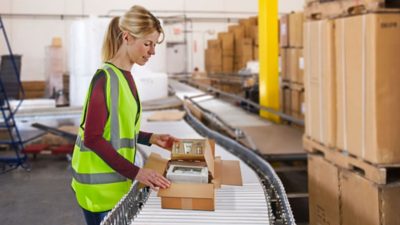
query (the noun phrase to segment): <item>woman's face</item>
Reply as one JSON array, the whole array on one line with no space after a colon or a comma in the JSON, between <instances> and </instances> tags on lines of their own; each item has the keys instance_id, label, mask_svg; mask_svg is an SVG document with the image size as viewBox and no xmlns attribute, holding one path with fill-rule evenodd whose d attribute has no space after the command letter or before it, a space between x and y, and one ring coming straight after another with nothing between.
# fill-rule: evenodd
<instances>
[{"instance_id":1,"label":"woman's face","mask_svg":"<svg viewBox=\"0 0 400 225\"><path fill-rule=\"evenodd\" d=\"M135 63L140 65L144 65L149 60L151 56L155 54L155 48L160 35L157 31L154 31L154 32L141 38L136 38L131 35L127 35L129 36L127 43L128 48L127 51L129 58L129 59L133 64Z\"/></svg>"}]
</instances>

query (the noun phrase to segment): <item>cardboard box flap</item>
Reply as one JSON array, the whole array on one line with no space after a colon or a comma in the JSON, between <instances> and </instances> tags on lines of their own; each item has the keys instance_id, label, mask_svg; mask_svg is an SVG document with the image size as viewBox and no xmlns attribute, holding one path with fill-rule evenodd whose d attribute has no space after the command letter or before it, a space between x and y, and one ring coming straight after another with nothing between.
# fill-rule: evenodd
<instances>
[{"instance_id":1,"label":"cardboard box flap","mask_svg":"<svg viewBox=\"0 0 400 225\"><path fill-rule=\"evenodd\" d=\"M242 186L243 185L241 172L240 167L240 162L235 160L221 160L221 174L220 178L221 180L221 184L228 185Z\"/></svg>"},{"instance_id":2,"label":"cardboard box flap","mask_svg":"<svg viewBox=\"0 0 400 225\"><path fill-rule=\"evenodd\" d=\"M214 198L214 185L212 184L200 184L180 183L172 183L170 187L166 189L160 189L158 192L158 197L168 197L187 198Z\"/></svg>"},{"instance_id":3,"label":"cardboard box flap","mask_svg":"<svg viewBox=\"0 0 400 225\"><path fill-rule=\"evenodd\" d=\"M163 175L165 170L166 170L168 162L168 160L161 157L162 156L156 153L151 153L146 162L143 168L149 169L153 169L154 170L160 174Z\"/></svg>"},{"instance_id":4,"label":"cardboard box flap","mask_svg":"<svg viewBox=\"0 0 400 225\"><path fill-rule=\"evenodd\" d=\"M215 188L220 188L221 186L221 172L222 168L221 157L219 156L217 157L215 157L215 165L214 163L215 167L214 169L215 171L215 176L213 180L212 179L212 184L213 182Z\"/></svg>"},{"instance_id":5,"label":"cardboard box flap","mask_svg":"<svg viewBox=\"0 0 400 225\"><path fill-rule=\"evenodd\" d=\"M211 142L206 142L206 146L204 154L204 157L207 164L208 169L211 174L213 178L215 177L214 164L213 148L210 143Z\"/></svg>"}]
</instances>

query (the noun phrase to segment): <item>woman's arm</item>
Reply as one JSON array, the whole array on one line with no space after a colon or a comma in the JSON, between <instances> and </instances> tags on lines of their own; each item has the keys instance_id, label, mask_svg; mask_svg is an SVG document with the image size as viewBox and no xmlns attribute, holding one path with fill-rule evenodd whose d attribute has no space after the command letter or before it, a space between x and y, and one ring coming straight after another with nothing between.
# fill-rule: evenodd
<instances>
[{"instance_id":1,"label":"woman's arm","mask_svg":"<svg viewBox=\"0 0 400 225\"><path fill-rule=\"evenodd\" d=\"M89 100L84 133L84 145L92 150L109 165L109 166L122 175L133 180L136 178L139 168L123 157L119 154L117 152L109 142L103 138L103 132L108 116L108 111L106 106L105 91L104 93L106 80L104 71L95 75L92 93Z\"/></svg>"}]
</instances>

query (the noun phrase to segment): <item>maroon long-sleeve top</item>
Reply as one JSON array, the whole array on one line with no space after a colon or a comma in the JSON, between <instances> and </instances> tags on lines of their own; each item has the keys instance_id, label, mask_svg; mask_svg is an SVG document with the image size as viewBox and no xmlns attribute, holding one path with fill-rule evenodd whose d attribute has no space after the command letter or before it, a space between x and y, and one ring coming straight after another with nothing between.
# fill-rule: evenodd
<instances>
[{"instance_id":1,"label":"maroon long-sleeve top","mask_svg":"<svg viewBox=\"0 0 400 225\"><path fill-rule=\"evenodd\" d=\"M109 166L122 175L130 179L134 180L139 170L139 168L127 160L119 154L117 152L110 143L103 138L103 133L106 122L109 115L106 104L105 90L106 84L106 76L104 70L99 70L94 77L92 82L93 86L92 91L88 105L84 134L84 145L93 151L106 162ZM121 70L123 73L129 85L133 95L138 102L139 100L137 90L133 77L130 71ZM149 133L140 131L138 137L138 143L146 145L151 145L149 142L152 133Z\"/></svg>"}]
</instances>

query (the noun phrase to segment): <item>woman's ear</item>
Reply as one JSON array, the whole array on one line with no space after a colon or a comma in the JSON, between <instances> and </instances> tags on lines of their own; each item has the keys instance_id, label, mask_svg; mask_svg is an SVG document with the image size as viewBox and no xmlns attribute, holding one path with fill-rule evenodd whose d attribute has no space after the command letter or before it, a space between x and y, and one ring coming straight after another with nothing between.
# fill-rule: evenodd
<instances>
[{"instance_id":1,"label":"woman's ear","mask_svg":"<svg viewBox=\"0 0 400 225\"><path fill-rule=\"evenodd\" d=\"M128 32L124 31L122 34L122 37L123 41L128 41L129 40L129 36Z\"/></svg>"}]
</instances>

